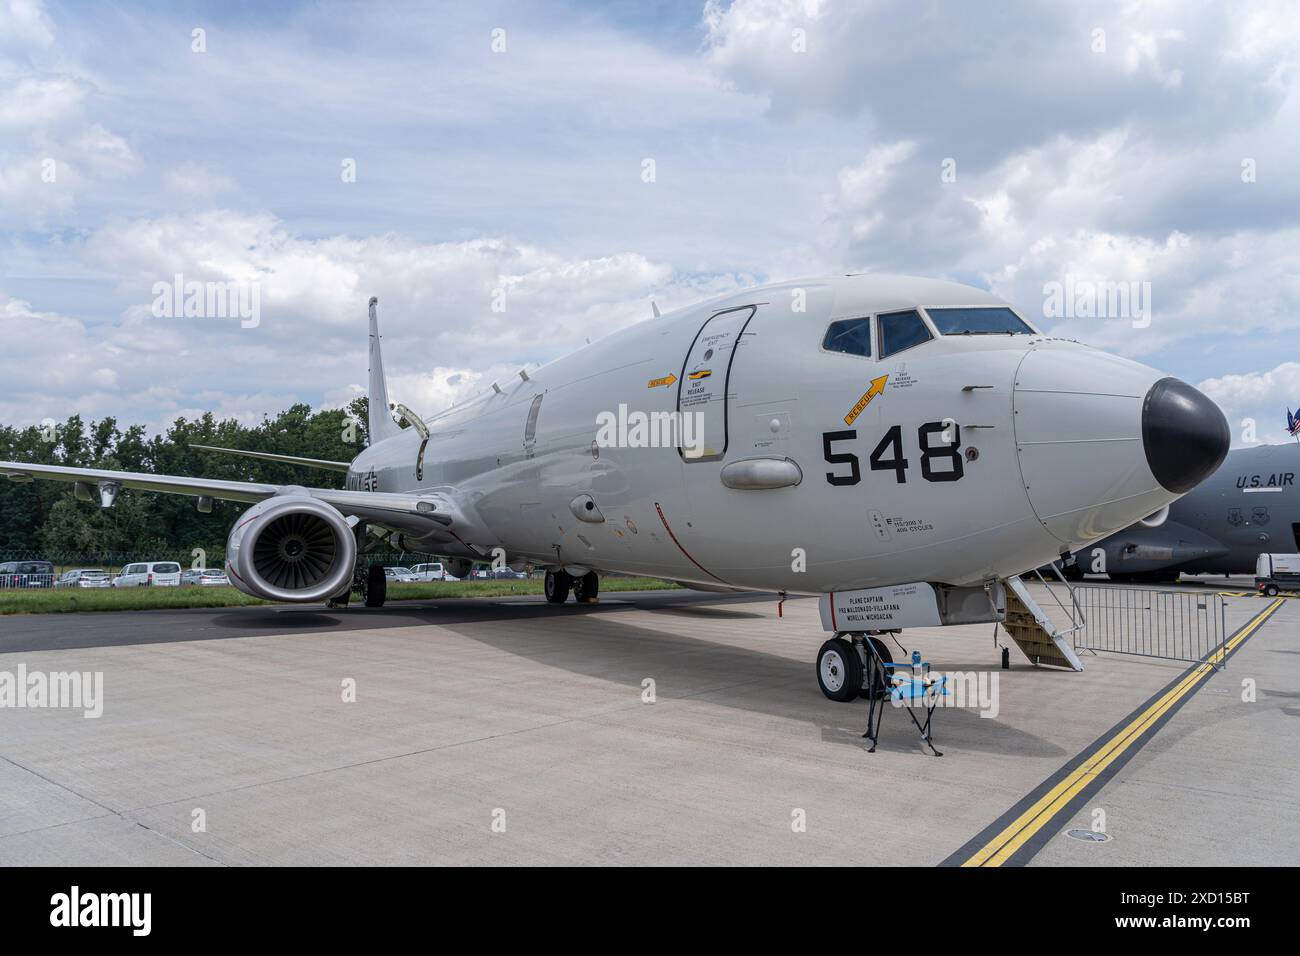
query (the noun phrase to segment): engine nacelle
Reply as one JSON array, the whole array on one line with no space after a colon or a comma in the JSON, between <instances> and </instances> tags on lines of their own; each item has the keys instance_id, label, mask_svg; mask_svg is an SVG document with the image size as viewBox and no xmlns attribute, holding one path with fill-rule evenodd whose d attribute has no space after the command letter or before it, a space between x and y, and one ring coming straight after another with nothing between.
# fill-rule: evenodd
<instances>
[{"instance_id":1,"label":"engine nacelle","mask_svg":"<svg viewBox=\"0 0 1300 956\"><path fill-rule=\"evenodd\" d=\"M274 496L256 504L239 518L228 537L226 549L226 568L232 583L241 592L263 599L288 602L318 602L340 594L350 585L356 558L356 541L352 528L342 514L330 505L304 494Z\"/></svg>"},{"instance_id":2,"label":"engine nacelle","mask_svg":"<svg viewBox=\"0 0 1300 956\"><path fill-rule=\"evenodd\" d=\"M462 558L450 558L445 560L444 565L447 574L453 577L463 579L469 577L473 569L473 564L470 560Z\"/></svg>"},{"instance_id":3,"label":"engine nacelle","mask_svg":"<svg viewBox=\"0 0 1300 956\"><path fill-rule=\"evenodd\" d=\"M1140 520L1138 523L1147 528L1157 528L1164 524L1168 517L1170 512L1170 506L1166 505L1158 511Z\"/></svg>"}]
</instances>

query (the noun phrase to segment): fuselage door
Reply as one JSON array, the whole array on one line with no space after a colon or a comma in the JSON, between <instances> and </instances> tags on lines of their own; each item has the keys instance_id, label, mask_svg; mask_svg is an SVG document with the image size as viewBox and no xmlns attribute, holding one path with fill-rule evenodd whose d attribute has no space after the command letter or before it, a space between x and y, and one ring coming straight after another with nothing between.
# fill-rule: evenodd
<instances>
[{"instance_id":1,"label":"fuselage door","mask_svg":"<svg viewBox=\"0 0 1300 956\"><path fill-rule=\"evenodd\" d=\"M685 462L717 461L725 455L728 442L728 388L733 364L745 331L757 308L751 305L730 309L714 314L701 327L688 350L678 384L677 400L679 452Z\"/></svg>"},{"instance_id":2,"label":"fuselage door","mask_svg":"<svg viewBox=\"0 0 1300 956\"><path fill-rule=\"evenodd\" d=\"M524 447L525 457L529 459L534 457L536 438L537 422L544 394L537 394L532 401L526 419L524 437Z\"/></svg>"}]
</instances>

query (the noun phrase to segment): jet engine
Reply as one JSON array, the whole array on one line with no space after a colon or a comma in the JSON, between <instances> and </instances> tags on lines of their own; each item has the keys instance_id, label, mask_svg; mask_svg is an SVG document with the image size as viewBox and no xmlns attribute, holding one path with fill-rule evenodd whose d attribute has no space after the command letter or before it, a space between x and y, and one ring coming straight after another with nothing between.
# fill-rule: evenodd
<instances>
[{"instance_id":1,"label":"jet engine","mask_svg":"<svg viewBox=\"0 0 1300 956\"><path fill-rule=\"evenodd\" d=\"M468 578L473 569L473 563L467 559L461 558L450 558L444 562L447 573L453 577L460 578Z\"/></svg>"},{"instance_id":2,"label":"jet engine","mask_svg":"<svg viewBox=\"0 0 1300 956\"><path fill-rule=\"evenodd\" d=\"M307 494L282 494L258 503L244 513L234 526L227 540L226 567L233 585L250 596L283 602L317 602L339 595L348 587L353 574L356 557L356 540L349 521L334 507Z\"/></svg>"}]
</instances>

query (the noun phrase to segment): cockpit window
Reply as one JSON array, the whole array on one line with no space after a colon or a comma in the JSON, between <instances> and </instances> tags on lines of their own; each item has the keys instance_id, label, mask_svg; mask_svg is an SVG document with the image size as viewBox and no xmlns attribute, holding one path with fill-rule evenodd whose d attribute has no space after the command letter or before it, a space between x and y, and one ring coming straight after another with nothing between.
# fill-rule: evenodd
<instances>
[{"instance_id":1,"label":"cockpit window","mask_svg":"<svg viewBox=\"0 0 1300 956\"><path fill-rule=\"evenodd\" d=\"M1001 307L946 308L926 309L938 332L945 335L1034 334L1032 329L1009 308Z\"/></svg>"},{"instance_id":2,"label":"cockpit window","mask_svg":"<svg viewBox=\"0 0 1300 956\"><path fill-rule=\"evenodd\" d=\"M867 318L857 318L832 322L827 331L822 346L824 350L868 357L872 355L870 332L871 320Z\"/></svg>"},{"instance_id":3,"label":"cockpit window","mask_svg":"<svg viewBox=\"0 0 1300 956\"><path fill-rule=\"evenodd\" d=\"M914 310L885 314L878 316L881 340L880 354L883 358L923 343L931 339L932 335L919 314Z\"/></svg>"}]
</instances>

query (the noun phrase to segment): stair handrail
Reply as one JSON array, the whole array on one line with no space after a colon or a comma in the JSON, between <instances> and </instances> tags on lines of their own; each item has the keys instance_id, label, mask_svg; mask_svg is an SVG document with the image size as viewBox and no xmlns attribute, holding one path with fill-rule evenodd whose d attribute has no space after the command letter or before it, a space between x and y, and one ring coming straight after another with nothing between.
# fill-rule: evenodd
<instances>
[{"instance_id":1,"label":"stair handrail","mask_svg":"<svg viewBox=\"0 0 1300 956\"><path fill-rule=\"evenodd\" d=\"M1066 606L1055 590L1053 584L1047 581L1042 574L1040 568L1034 568L1033 573L1044 586L1053 599L1070 620L1071 625L1068 629L1056 632L1059 636L1063 637L1073 634L1086 626L1086 619L1074 588L1064 576L1058 562L1052 562L1048 565L1062 584L1064 584L1070 596L1070 607Z\"/></svg>"}]
</instances>

